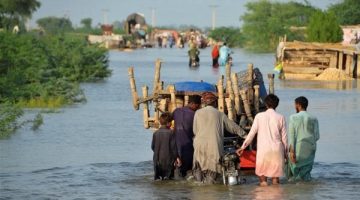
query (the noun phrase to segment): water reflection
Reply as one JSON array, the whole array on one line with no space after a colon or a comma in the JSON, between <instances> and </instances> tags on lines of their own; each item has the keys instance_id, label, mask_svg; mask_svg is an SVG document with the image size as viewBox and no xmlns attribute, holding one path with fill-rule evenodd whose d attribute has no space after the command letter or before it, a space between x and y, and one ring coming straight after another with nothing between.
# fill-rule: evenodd
<instances>
[{"instance_id":1,"label":"water reflection","mask_svg":"<svg viewBox=\"0 0 360 200\"><path fill-rule=\"evenodd\" d=\"M212 67L212 71L214 75L219 75L219 68L221 67Z\"/></svg>"},{"instance_id":2,"label":"water reflection","mask_svg":"<svg viewBox=\"0 0 360 200\"><path fill-rule=\"evenodd\" d=\"M306 88L313 89L326 89L339 90L343 90L360 89L360 81L358 80L338 81L323 81L303 80L282 80L284 81L279 81L279 83L280 87L287 88L295 88L302 89Z\"/></svg>"},{"instance_id":3,"label":"water reflection","mask_svg":"<svg viewBox=\"0 0 360 200\"><path fill-rule=\"evenodd\" d=\"M258 187L254 188L251 192L254 196L253 197L254 200L270 200L281 199L285 199L284 190L282 186L280 185L270 185L272 186L264 187Z\"/></svg>"}]
</instances>

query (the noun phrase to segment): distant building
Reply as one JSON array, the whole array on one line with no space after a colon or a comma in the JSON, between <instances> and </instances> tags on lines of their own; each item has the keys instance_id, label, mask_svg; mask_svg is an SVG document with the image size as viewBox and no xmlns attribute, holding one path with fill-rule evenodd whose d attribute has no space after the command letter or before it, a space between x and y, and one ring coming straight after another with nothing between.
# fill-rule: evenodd
<instances>
[{"instance_id":1,"label":"distant building","mask_svg":"<svg viewBox=\"0 0 360 200\"><path fill-rule=\"evenodd\" d=\"M356 44L360 42L360 23L359 25L343 26L342 25L343 35L343 44Z\"/></svg>"}]
</instances>

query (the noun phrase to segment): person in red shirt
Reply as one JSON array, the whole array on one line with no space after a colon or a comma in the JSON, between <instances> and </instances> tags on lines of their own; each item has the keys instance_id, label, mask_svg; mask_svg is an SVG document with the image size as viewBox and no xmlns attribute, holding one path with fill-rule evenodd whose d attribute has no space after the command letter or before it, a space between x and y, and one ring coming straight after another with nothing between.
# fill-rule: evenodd
<instances>
[{"instance_id":1,"label":"person in red shirt","mask_svg":"<svg viewBox=\"0 0 360 200\"><path fill-rule=\"evenodd\" d=\"M219 55L219 48L217 44L216 43L213 47L212 51L213 67L218 67L219 65L218 61Z\"/></svg>"}]
</instances>

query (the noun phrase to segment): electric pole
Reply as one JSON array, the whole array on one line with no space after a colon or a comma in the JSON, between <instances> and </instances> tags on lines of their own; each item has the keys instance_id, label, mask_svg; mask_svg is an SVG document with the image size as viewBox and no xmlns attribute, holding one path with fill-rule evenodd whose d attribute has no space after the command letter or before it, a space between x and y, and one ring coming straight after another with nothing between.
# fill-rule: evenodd
<instances>
[{"instance_id":1,"label":"electric pole","mask_svg":"<svg viewBox=\"0 0 360 200\"><path fill-rule=\"evenodd\" d=\"M151 23L152 27L155 27L156 23L155 12L155 8L151 8Z\"/></svg>"},{"instance_id":2,"label":"electric pole","mask_svg":"<svg viewBox=\"0 0 360 200\"><path fill-rule=\"evenodd\" d=\"M103 15L103 23L104 25L108 23L108 19L107 12L110 10L108 9L102 9Z\"/></svg>"},{"instance_id":3,"label":"electric pole","mask_svg":"<svg viewBox=\"0 0 360 200\"><path fill-rule=\"evenodd\" d=\"M216 26L216 8L219 6L217 5L209 5L210 8L212 8L212 30L214 30Z\"/></svg>"}]
</instances>

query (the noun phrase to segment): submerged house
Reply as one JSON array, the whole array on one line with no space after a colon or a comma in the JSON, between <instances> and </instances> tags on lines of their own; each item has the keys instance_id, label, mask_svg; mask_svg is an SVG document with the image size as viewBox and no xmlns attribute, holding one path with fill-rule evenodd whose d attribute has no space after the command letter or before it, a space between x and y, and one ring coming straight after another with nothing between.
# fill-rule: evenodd
<instances>
[{"instance_id":1,"label":"submerged house","mask_svg":"<svg viewBox=\"0 0 360 200\"><path fill-rule=\"evenodd\" d=\"M283 72L286 79L312 79L318 76L327 68L335 68L341 70L346 73L347 76L355 78L360 78L360 49L358 49L356 45L349 45L338 43L320 43L292 42L288 42L280 42L277 56L283 67Z\"/></svg>"}]
</instances>

